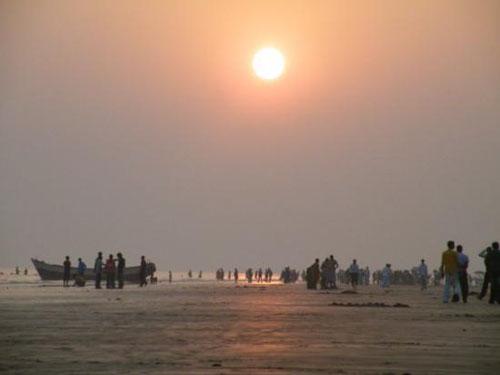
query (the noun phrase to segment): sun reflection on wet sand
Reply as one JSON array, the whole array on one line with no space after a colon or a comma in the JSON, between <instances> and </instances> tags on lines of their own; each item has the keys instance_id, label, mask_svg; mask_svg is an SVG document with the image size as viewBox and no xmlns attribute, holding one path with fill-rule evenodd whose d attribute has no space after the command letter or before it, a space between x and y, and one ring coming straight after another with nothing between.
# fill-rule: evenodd
<instances>
[{"instance_id":1,"label":"sun reflection on wet sand","mask_svg":"<svg viewBox=\"0 0 500 375\"><path fill-rule=\"evenodd\" d=\"M496 354L500 348L498 312L493 307L475 300L466 305L443 306L439 301L440 290L433 289L421 294L416 288L393 288L388 294L375 287L362 288L357 295L305 291L304 285L256 284L225 282L181 282L171 284L165 283L143 289L131 286L124 290L98 291L91 288L41 288L36 285L2 288L0 303L0 342L5 360L3 365L16 372L28 373L58 371L62 373L81 368L85 373L113 371L195 373L256 372L260 373L335 372L359 373L419 371L425 373L441 369L445 372L456 373L473 363L477 372L487 372L500 364ZM399 302L411 305L408 309L361 308L330 306L333 301L340 303L383 302L389 304Z\"/></svg>"}]
</instances>

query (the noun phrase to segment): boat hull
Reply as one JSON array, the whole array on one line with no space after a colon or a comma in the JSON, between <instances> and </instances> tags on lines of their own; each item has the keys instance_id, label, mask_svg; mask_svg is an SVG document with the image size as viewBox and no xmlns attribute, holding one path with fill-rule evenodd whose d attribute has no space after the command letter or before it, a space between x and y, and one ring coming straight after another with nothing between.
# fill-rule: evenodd
<instances>
[{"instance_id":1,"label":"boat hull","mask_svg":"<svg viewBox=\"0 0 500 375\"><path fill-rule=\"evenodd\" d=\"M32 261L41 279L45 281L56 280L63 280L64 266L51 264L32 258ZM133 267L126 267L124 270L124 281L128 283L140 283L140 266L135 266ZM87 281L95 280L95 274L93 269L86 269L84 276ZM153 263L148 263L147 272L147 276L151 276L155 268ZM76 267L72 267L70 272L71 278L78 273ZM106 274L103 270L102 279L104 282L106 278Z\"/></svg>"}]
</instances>

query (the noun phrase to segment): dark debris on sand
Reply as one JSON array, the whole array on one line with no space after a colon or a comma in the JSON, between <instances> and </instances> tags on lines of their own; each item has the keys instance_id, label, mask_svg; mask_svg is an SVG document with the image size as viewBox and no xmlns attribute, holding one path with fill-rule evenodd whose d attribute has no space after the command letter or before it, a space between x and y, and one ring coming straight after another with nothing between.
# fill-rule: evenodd
<instances>
[{"instance_id":1,"label":"dark debris on sand","mask_svg":"<svg viewBox=\"0 0 500 375\"><path fill-rule=\"evenodd\" d=\"M406 304L398 303L392 304L387 304L378 302L358 303L343 303L333 302L329 305L333 306L346 307L369 307L390 308L409 308L410 306Z\"/></svg>"}]
</instances>

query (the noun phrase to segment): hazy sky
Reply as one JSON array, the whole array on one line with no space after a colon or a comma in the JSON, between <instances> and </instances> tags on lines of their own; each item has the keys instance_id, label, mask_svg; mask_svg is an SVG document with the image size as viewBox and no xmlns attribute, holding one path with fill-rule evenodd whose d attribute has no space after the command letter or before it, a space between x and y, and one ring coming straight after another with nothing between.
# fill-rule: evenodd
<instances>
[{"instance_id":1,"label":"hazy sky","mask_svg":"<svg viewBox=\"0 0 500 375\"><path fill-rule=\"evenodd\" d=\"M439 260L445 241L451 238L463 243L477 269L483 266L475 253L500 236L500 2L496 1L188 1L42 1L0 0L0 266L26 265L32 256L59 263L64 255L81 256L90 263L98 249L106 253L122 251L131 264L143 253L164 269L213 269L219 266L304 266L333 252L344 267L353 257L375 269L390 261L396 267L411 267L424 256L433 267ZM272 83L261 82L251 71L252 54L267 44L279 48L288 60L284 77Z\"/></svg>"}]
</instances>

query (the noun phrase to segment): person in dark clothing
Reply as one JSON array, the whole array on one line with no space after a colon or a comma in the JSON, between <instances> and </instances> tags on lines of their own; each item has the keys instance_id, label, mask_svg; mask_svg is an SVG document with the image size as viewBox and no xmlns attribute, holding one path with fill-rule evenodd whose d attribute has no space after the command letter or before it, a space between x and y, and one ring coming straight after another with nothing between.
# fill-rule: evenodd
<instances>
[{"instance_id":1,"label":"person in dark clothing","mask_svg":"<svg viewBox=\"0 0 500 375\"><path fill-rule=\"evenodd\" d=\"M493 248L489 247L487 249L482 251L479 255L479 256L484 258L484 262L486 271L484 277L482 286L481 291L478 296L478 299L481 300L486 296L490 282L490 275L488 271L488 257L492 250L492 249Z\"/></svg>"},{"instance_id":2,"label":"person in dark clothing","mask_svg":"<svg viewBox=\"0 0 500 375\"><path fill-rule=\"evenodd\" d=\"M491 285L489 303L492 304L496 303L500 304L500 250L498 241L492 244L492 250L487 257L488 271L490 275L490 281Z\"/></svg>"},{"instance_id":3,"label":"person in dark clothing","mask_svg":"<svg viewBox=\"0 0 500 375\"><path fill-rule=\"evenodd\" d=\"M463 246L458 244L457 248L458 270L458 276L461 292L463 303L467 303L468 296L469 292L468 275L467 271L469 263L469 259L467 255L463 251Z\"/></svg>"},{"instance_id":4,"label":"person in dark clothing","mask_svg":"<svg viewBox=\"0 0 500 375\"><path fill-rule=\"evenodd\" d=\"M141 256L140 271L139 278L140 276L140 287L146 286L147 284L147 279L146 281L147 275L147 263L145 259L145 256Z\"/></svg>"},{"instance_id":5,"label":"person in dark clothing","mask_svg":"<svg viewBox=\"0 0 500 375\"><path fill-rule=\"evenodd\" d=\"M94 267L95 279L95 288L97 289L101 289L102 269L103 265L102 252L98 252L98 255L95 261Z\"/></svg>"},{"instance_id":6,"label":"person in dark clothing","mask_svg":"<svg viewBox=\"0 0 500 375\"><path fill-rule=\"evenodd\" d=\"M125 262L125 258L121 255L123 254L119 252L117 255L118 264L117 265L117 273L118 287L119 289L123 289L124 285L124 274Z\"/></svg>"},{"instance_id":7,"label":"person in dark clothing","mask_svg":"<svg viewBox=\"0 0 500 375\"><path fill-rule=\"evenodd\" d=\"M307 268L306 275L307 285L307 289L317 289L317 285L319 281L320 277L320 270L319 259L316 259L314 263L309 267Z\"/></svg>"},{"instance_id":8,"label":"person in dark clothing","mask_svg":"<svg viewBox=\"0 0 500 375\"><path fill-rule=\"evenodd\" d=\"M115 279L116 269L114 260L112 254L110 254L108 259L107 259L105 267L106 277L106 282L107 280L106 287L108 289L114 289L115 287Z\"/></svg>"},{"instance_id":9,"label":"person in dark clothing","mask_svg":"<svg viewBox=\"0 0 500 375\"><path fill-rule=\"evenodd\" d=\"M71 264L69 256L67 256L66 255L65 260L63 263L64 270L63 275L63 286L65 287L69 287L70 274L71 268Z\"/></svg>"}]
</instances>

